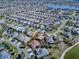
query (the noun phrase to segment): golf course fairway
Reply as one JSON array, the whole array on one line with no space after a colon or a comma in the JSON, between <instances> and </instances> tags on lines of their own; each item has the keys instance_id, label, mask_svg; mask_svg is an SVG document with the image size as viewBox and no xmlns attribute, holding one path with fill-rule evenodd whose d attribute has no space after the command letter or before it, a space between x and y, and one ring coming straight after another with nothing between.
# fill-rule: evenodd
<instances>
[{"instance_id":1,"label":"golf course fairway","mask_svg":"<svg viewBox=\"0 0 79 59\"><path fill-rule=\"evenodd\" d=\"M71 49L65 54L64 59L79 59L79 44L77 45Z\"/></svg>"}]
</instances>

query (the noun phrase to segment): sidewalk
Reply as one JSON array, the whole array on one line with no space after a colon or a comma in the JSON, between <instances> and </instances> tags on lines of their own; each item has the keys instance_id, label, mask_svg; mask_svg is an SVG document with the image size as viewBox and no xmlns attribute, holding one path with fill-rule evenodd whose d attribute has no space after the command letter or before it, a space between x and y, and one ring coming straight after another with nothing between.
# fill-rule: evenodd
<instances>
[{"instance_id":1,"label":"sidewalk","mask_svg":"<svg viewBox=\"0 0 79 59\"><path fill-rule=\"evenodd\" d=\"M77 42L77 43L70 47L65 50L62 54L61 58L59 59L64 59L65 54L74 47L79 44L79 42Z\"/></svg>"}]
</instances>

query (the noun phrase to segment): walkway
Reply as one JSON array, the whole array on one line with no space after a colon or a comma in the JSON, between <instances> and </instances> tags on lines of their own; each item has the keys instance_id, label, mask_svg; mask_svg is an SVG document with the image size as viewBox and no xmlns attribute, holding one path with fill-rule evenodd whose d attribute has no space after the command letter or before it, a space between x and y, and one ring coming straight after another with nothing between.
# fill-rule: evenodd
<instances>
[{"instance_id":1,"label":"walkway","mask_svg":"<svg viewBox=\"0 0 79 59\"><path fill-rule=\"evenodd\" d=\"M64 57L66 53L77 45L79 44L79 42L70 47L66 49L63 53L61 57L61 59L64 59Z\"/></svg>"}]
</instances>

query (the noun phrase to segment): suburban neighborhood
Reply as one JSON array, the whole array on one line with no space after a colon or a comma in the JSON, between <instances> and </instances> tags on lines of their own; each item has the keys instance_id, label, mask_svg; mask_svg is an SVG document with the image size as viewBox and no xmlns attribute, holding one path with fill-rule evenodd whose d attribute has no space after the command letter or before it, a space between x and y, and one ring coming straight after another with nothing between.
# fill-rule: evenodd
<instances>
[{"instance_id":1,"label":"suburban neighborhood","mask_svg":"<svg viewBox=\"0 0 79 59\"><path fill-rule=\"evenodd\" d=\"M73 1L61 0L63 1L58 0L54 1L55 0L44 0L46 1L40 0L30 0L32 1L26 0L8 0L0 0L0 59L61 59L62 53L68 48L73 46L77 43L79 42L79 6L79 1ZM64 57L63 59L65 59Z\"/></svg>"}]
</instances>

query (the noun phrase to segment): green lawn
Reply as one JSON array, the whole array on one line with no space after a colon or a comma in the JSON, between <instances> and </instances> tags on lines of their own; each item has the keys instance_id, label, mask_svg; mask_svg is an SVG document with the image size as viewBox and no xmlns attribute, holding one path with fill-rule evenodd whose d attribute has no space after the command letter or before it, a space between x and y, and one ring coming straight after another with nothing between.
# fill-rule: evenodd
<instances>
[{"instance_id":1,"label":"green lawn","mask_svg":"<svg viewBox=\"0 0 79 59\"><path fill-rule=\"evenodd\" d=\"M4 18L4 16L0 16L0 19Z\"/></svg>"},{"instance_id":2,"label":"green lawn","mask_svg":"<svg viewBox=\"0 0 79 59\"><path fill-rule=\"evenodd\" d=\"M73 48L69 51L67 52L64 58L65 59L79 59L79 44Z\"/></svg>"}]
</instances>

